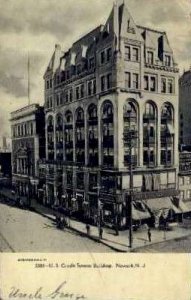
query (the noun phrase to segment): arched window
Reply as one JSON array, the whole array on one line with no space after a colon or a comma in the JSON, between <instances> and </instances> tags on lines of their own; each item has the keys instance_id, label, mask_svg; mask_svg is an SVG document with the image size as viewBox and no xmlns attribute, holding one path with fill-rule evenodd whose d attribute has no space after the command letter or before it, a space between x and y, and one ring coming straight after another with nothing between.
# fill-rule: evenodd
<instances>
[{"instance_id":1,"label":"arched window","mask_svg":"<svg viewBox=\"0 0 191 300\"><path fill-rule=\"evenodd\" d=\"M127 166L131 163L135 166L137 165L137 159L138 145L137 147L138 135L137 125L138 121L137 106L132 100L128 100L124 105L123 110L124 133L123 133L124 153L124 165Z\"/></svg>"},{"instance_id":2,"label":"arched window","mask_svg":"<svg viewBox=\"0 0 191 300\"><path fill-rule=\"evenodd\" d=\"M77 109L76 114L75 133L75 137L76 153L76 161L79 163L85 163L85 127L84 112L82 108L78 108L80 109Z\"/></svg>"},{"instance_id":3,"label":"arched window","mask_svg":"<svg viewBox=\"0 0 191 300\"><path fill-rule=\"evenodd\" d=\"M146 166L151 167L155 165L156 163L156 149L157 145L156 136L156 123L157 119L156 118L156 107L154 103L150 101L149 101L145 103L145 109L143 117L143 164Z\"/></svg>"},{"instance_id":4,"label":"arched window","mask_svg":"<svg viewBox=\"0 0 191 300\"><path fill-rule=\"evenodd\" d=\"M103 150L102 155L103 165L109 166L113 167L114 163L114 132L113 113L113 105L111 101L107 100L103 103L102 110L102 131L103 141L102 146Z\"/></svg>"},{"instance_id":5,"label":"arched window","mask_svg":"<svg viewBox=\"0 0 191 300\"><path fill-rule=\"evenodd\" d=\"M72 112L68 110L65 114L64 132L65 144L65 157L66 161L72 162L73 160L73 117Z\"/></svg>"},{"instance_id":6,"label":"arched window","mask_svg":"<svg viewBox=\"0 0 191 300\"><path fill-rule=\"evenodd\" d=\"M98 164L98 122L97 111L97 107L95 104L91 104L88 108L88 149L89 147L88 156L88 164L91 166L97 166Z\"/></svg>"},{"instance_id":7,"label":"arched window","mask_svg":"<svg viewBox=\"0 0 191 300\"><path fill-rule=\"evenodd\" d=\"M173 162L174 144L174 123L173 110L173 106L169 103L164 103L161 109L161 130L160 134L161 140L161 155L160 157L161 161L161 165L170 166L171 166Z\"/></svg>"}]
</instances>

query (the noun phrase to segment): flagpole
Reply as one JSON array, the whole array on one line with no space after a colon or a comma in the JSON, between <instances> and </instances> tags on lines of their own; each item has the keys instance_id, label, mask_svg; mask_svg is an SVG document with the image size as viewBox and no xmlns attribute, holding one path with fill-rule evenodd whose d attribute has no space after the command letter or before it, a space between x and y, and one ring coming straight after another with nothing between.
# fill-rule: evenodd
<instances>
[{"instance_id":1,"label":"flagpole","mask_svg":"<svg viewBox=\"0 0 191 300\"><path fill-rule=\"evenodd\" d=\"M28 105L30 105L30 62L29 51L28 53L28 65L27 63L28 71Z\"/></svg>"}]
</instances>

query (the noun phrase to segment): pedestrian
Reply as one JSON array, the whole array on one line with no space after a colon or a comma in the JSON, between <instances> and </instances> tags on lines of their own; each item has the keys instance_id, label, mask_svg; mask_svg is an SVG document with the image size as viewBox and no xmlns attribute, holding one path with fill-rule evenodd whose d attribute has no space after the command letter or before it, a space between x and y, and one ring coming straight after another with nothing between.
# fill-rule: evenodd
<instances>
[{"instance_id":1,"label":"pedestrian","mask_svg":"<svg viewBox=\"0 0 191 300\"><path fill-rule=\"evenodd\" d=\"M148 239L150 243L151 241L151 231L149 227L148 229Z\"/></svg>"},{"instance_id":2,"label":"pedestrian","mask_svg":"<svg viewBox=\"0 0 191 300\"><path fill-rule=\"evenodd\" d=\"M99 238L102 239L103 235L103 231L102 227L100 227L99 234Z\"/></svg>"},{"instance_id":3,"label":"pedestrian","mask_svg":"<svg viewBox=\"0 0 191 300\"><path fill-rule=\"evenodd\" d=\"M87 235L89 236L90 234L90 225L88 224L86 224Z\"/></svg>"}]
</instances>

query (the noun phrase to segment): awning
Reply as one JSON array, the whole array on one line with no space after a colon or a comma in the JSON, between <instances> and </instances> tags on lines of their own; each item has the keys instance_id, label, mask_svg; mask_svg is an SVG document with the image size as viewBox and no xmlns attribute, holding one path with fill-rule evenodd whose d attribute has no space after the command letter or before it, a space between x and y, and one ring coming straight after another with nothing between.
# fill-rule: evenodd
<instances>
[{"instance_id":1,"label":"awning","mask_svg":"<svg viewBox=\"0 0 191 300\"><path fill-rule=\"evenodd\" d=\"M140 210L136 208L135 203L133 203L132 208L132 219L134 220L138 220L149 219L151 216L149 212L145 210L144 212L144 210Z\"/></svg>"},{"instance_id":2,"label":"awning","mask_svg":"<svg viewBox=\"0 0 191 300\"><path fill-rule=\"evenodd\" d=\"M183 212L174 205L169 197L163 197L161 198L149 199L145 201L146 206L153 212L156 213L157 211L161 211L170 209L172 210L177 214L181 213Z\"/></svg>"},{"instance_id":3,"label":"awning","mask_svg":"<svg viewBox=\"0 0 191 300\"><path fill-rule=\"evenodd\" d=\"M191 212L191 206L189 207L190 206L186 204L188 203L182 202L184 201L180 199L179 202L179 206L180 210L184 213Z\"/></svg>"}]
</instances>

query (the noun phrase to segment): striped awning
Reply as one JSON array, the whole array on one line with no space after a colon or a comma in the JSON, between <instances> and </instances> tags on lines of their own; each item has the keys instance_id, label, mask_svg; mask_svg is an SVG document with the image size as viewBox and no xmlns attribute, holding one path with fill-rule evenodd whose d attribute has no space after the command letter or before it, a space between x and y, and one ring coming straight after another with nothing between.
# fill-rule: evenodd
<instances>
[{"instance_id":1,"label":"striped awning","mask_svg":"<svg viewBox=\"0 0 191 300\"><path fill-rule=\"evenodd\" d=\"M151 211L152 212L157 213L155 212L166 210L171 210L175 212L173 213L179 214L183 212L180 209L174 205L169 197L161 197L163 198L158 198L145 200L146 207L147 206Z\"/></svg>"},{"instance_id":2,"label":"striped awning","mask_svg":"<svg viewBox=\"0 0 191 300\"><path fill-rule=\"evenodd\" d=\"M149 210L141 210L137 209L136 204L137 203L133 203L132 208L132 219L136 221L136 220L140 220L149 219L151 216L149 212L147 211Z\"/></svg>"}]
</instances>

